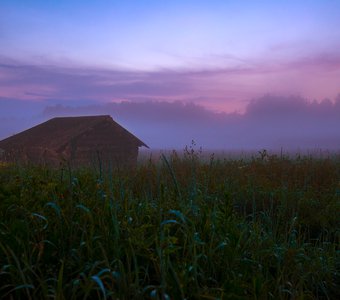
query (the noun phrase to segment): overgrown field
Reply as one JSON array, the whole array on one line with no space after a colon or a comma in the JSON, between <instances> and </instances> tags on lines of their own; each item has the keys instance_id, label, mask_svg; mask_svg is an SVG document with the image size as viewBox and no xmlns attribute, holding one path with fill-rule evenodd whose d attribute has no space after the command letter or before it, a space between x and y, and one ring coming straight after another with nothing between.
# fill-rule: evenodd
<instances>
[{"instance_id":1,"label":"overgrown field","mask_svg":"<svg viewBox=\"0 0 340 300\"><path fill-rule=\"evenodd\" d=\"M0 298L9 299L205 299L340 299L340 159L300 157L293 158L269 156L264 152L249 160L220 160L201 161L198 153L188 150L182 158L175 154L161 158L159 162L147 161L130 171L86 170L53 169L34 167L4 166L0 167Z\"/></svg>"}]
</instances>

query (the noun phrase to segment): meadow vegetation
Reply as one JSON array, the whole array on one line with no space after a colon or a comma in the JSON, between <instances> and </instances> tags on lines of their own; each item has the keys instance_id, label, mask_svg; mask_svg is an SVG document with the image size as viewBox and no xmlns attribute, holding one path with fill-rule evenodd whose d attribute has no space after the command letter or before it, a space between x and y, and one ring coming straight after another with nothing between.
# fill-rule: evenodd
<instances>
[{"instance_id":1,"label":"meadow vegetation","mask_svg":"<svg viewBox=\"0 0 340 300\"><path fill-rule=\"evenodd\" d=\"M0 298L9 299L266 299L340 299L340 157L332 157L319 159L306 156L290 157L271 155L264 151L249 159L217 159L212 155L209 160L201 160L200 153L188 147L183 155L173 154L161 156L158 162L147 160L131 171L103 169L72 170L67 168L54 169L32 166L4 165L0 167Z\"/></svg>"}]
</instances>

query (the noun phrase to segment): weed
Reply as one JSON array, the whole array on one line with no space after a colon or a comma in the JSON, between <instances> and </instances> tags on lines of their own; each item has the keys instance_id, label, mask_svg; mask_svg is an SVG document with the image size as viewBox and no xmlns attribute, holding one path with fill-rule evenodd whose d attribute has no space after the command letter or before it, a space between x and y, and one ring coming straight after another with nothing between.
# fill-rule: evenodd
<instances>
[{"instance_id":1,"label":"weed","mask_svg":"<svg viewBox=\"0 0 340 300\"><path fill-rule=\"evenodd\" d=\"M162 155L159 163L149 160L134 170L105 171L100 164L99 170L56 170L33 166L0 166L0 298L117 299L335 299L340 297L340 199L339 194L340 164L337 158L316 159L300 156L293 160L285 156L273 156L264 150L250 160L222 159L211 156L209 160L202 160L193 145L181 156L175 152L168 156Z\"/></svg>"}]
</instances>

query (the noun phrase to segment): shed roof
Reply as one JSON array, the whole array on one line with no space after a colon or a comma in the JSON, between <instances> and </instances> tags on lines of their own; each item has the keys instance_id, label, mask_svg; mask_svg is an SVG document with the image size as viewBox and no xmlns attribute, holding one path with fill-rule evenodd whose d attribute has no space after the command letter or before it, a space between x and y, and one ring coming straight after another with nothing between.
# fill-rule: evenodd
<instances>
[{"instance_id":1,"label":"shed roof","mask_svg":"<svg viewBox=\"0 0 340 300\"><path fill-rule=\"evenodd\" d=\"M96 127L104 125L108 128L110 133L112 132L112 136L120 138L124 135L124 140L128 140L133 143L138 147L143 146L148 147L148 146L120 125L116 122L108 115L99 115L97 116L63 117L56 117L38 125L0 141L0 148L5 149L24 146L35 147L44 147L54 149L59 148L68 143L73 139L77 138L77 136L85 134L90 131L94 130Z\"/></svg>"}]
</instances>

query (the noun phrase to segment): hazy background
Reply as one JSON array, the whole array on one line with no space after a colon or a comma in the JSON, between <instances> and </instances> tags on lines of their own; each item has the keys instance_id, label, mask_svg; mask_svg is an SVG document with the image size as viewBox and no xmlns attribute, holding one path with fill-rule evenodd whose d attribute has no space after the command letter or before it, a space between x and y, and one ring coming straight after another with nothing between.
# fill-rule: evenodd
<instances>
[{"instance_id":1,"label":"hazy background","mask_svg":"<svg viewBox=\"0 0 340 300\"><path fill-rule=\"evenodd\" d=\"M327 100L320 102L311 102L299 97L279 97L268 95L248 103L244 114L234 113L213 112L201 106L192 103L174 102L146 102L95 103L68 104L51 100L47 103L43 102L20 101L0 99L2 109L0 115L1 126L0 139L56 116L67 116L108 114L154 149L181 149L188 145L194 140L198 147L208 150L226 149L231 150L281 149L288 150L319 149L338 150L340 145L340 95L334 102Z\"/></svg>"},{"instance_id":2,"label":"hazy background","mask_svg":"<svg viewBox=\"0 0 340 300\"><path fill-rule=\"evenodd\" d=\"M220 1L180 0L166 1L62 0L58 1L0 0L0 140L55 116L108 114L154 149L182 148L193 140L205 149L229 149L234 150L261 149L320 149L339 150L340 143L340 0L315 1L311 0L291 1Z\"/></svg>"}]
</instances>

